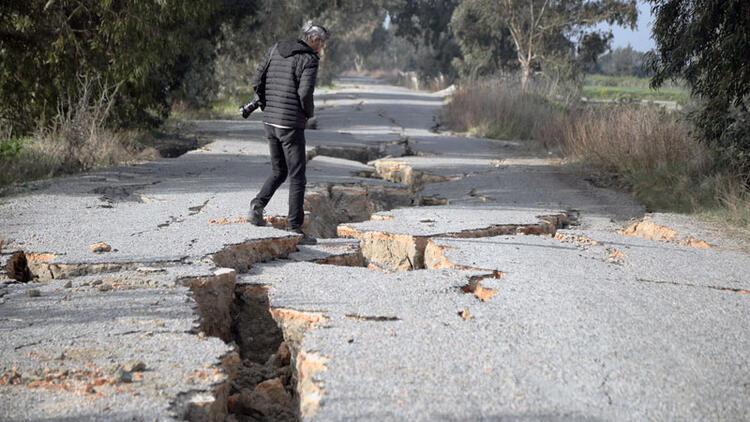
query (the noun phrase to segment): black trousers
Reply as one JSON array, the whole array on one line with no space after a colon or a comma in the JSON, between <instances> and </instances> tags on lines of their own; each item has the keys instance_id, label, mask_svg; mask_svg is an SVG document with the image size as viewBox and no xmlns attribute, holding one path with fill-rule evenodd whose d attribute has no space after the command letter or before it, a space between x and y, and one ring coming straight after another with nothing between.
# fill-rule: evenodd
<instances>
[{"instance_id":1,"label":"black trousers","mask_svg":"<svg viewBox=\"0 0 750 422\"><path fill-rule=\"evenodd\" d=\"M306 158L304 129L285 129L264 124L267 137L269 142L272 170L271 174L265 182L261 190L253 201L265 207L280 185L289 177L289 200L288 223L290 229L301 229L304 218L304 212L303 207L306 183Z\"/></svg>"}]
</instances>

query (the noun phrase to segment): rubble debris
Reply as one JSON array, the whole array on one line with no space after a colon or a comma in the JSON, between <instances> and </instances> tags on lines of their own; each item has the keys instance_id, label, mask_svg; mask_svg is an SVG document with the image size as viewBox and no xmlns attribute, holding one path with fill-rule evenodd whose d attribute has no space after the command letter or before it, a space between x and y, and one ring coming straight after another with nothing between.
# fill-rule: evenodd
<instances>
[{"instance_id":1,"label":"rubble debris","mask_svg":"<svg viewBox=\"0 0 750 422\"><path fill-rule=\"evenodd\" d=\"M102 253L111 252L112 249L110 245L107 244L102 242L98 242L90 246L90 251L93 253Z\"/></svg>"},{"instance_id":2,"label":"rubble debris","mask_svg":"<svg viewBox=\"0 0 750 422\"><path fill-rule=\"evenodd\" d=\"M471 315L470 314L468 309L466 308L457 313L464 321L468 321L473 319L474 317Z\"/></svg>"},{"instance_id":3,"label":"rubble debris","mask_svg":"<svg viewBox=\"0 0 750 422\"><path fill-rule=\"evenodd\" d=\"M128 371L125 370L121 368L120 368L115 372L114 379L116 383L131 383L132 381L132 374Z\"/></svg>"},{"instance_id":4,"label":"rubble debris","mask_svg":"<svg viewBox=\"0 0 750 422\"><path fill-rule=\"evenodd\" d=\"M241 216L240 216L233 220L228 219L224 217L218 220L212 219L211 219L207 222L212 225L224 225L243 224L248 223L248 221L245 217Z\"/></svg>"},{"instance_id":5,"label":"rubble debris","mask_svg":"<svg viewBox=\"0 0 750 422\"><path fill-rule=\"evenodd\" d=\"M605 260L605 262L611 263L614 264L621 264L623 259L626 255L620 251L614 248L607 248L608 255L607 256Z\"/></svg>"},{"instance_id":6,"label":"rubble debris","mask_svg":"<svg viewBox=\"0 0 750 422\"><path fill-rule=\"evenodd\" d=\"M134 359L134 360L129 361L124 365L123 366L123 370L129 372L140 372L146 370L147 368L146 364L142 361L138 359Z\"/></svg>"},{"instance_id":7,"label":"rubble debris","mask_svg":"<svg viewBox=\"0 0 750 422\"><path fill-rule=\"evenodd\" d=\"M596 240L580 235L571 233L567 233L557 232L554 237L558 240L565 243L575 243L579 244L583 246L595 246L599 244Z\"/></svg>"},{"instance_id":8,"label":"rubble debris","mask_svg":"<svg viewBox=\"0 0 750 422\"><path fill-rule=\"evenodd\" d=\"M37 289L30 289L26 291L26 296L31 297L39 297L41 296L41 292Z\"/></svg>"},{"instance_id":9,"label":"rubble debris","mask_svg":"<svg viewBox=\"0 0 750 422\"><path fill-rule=\"evenodd\" d=\"M189 207L188 209L190 213L189 215L192 216L201 213L209 203L209 200L206 200L203 204L195 206Z\"/></svg>"},{"instance_id":10,"label":"rubble debris","mask_svg":"<svg viewBox=\"0 0 750 422\"><path fill-rule=\"evenodd\" d=\"M295 358L295 353L284 339L284 335L272 316L266 287L259 285L241 285L236 288L235 312L232 327L233 339L238 346L242 361L237 373L233 378L227 404L227 411L241 420L286 421L296 421L298 412L295 387L292 364Z\"/></svg>"},{"instance_id":11,"label":"rubble debris","mask_svg":"<svg viewBox=\"0 0 750 422\"><path fill-rule=\"evenodd\" d=\"M466 293L471 293L475 295L480 301L485 302L489 300L498 294L496 290L488 288L482 287L481 280L492 276L490 275L486 276L477 276L471 277L468 284L461 287L461 290Z\"/></svg>"},{"instance_id":12,"label":"rubble debris","mask_svg":"<svg viewBox=\"0 0 750 422\"><path fill-rule=\"evenodd\" d=\"M679 235L677 231L665 226L659 225L650 220L650 216L646 216L640 221L634 223L625 229L617 232L619 234L629 236L633 236L651 240L664 241L671 243L698 248L711 248L713 246L704 241L696 239L692 236L687 237Z\"/></svg>"}]
</instances>

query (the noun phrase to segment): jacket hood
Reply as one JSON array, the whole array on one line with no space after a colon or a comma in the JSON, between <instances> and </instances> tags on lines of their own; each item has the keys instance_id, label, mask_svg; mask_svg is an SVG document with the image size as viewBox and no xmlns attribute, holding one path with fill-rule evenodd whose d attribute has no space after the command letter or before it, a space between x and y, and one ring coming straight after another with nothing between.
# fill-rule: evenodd
<instances>
[{"instance_id":1,"label":"jacket hood","mask_svg":"<svg viewBox=\"0 0 750 422\"><path fill-rule=\"evenodd\" d=\"M277 49L281 56L285 58L289 57L295 54L309 53L316 54L314 50L303 41L299 39L288 39L290 40L283 41L278 44Z\"/></svg>"}]
</instances>

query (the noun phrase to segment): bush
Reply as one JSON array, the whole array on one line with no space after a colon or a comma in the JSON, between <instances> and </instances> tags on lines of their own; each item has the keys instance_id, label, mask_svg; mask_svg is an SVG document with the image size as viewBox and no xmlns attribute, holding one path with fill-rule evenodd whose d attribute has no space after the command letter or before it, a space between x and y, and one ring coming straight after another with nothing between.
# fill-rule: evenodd
<instances>
[{"instance_id":1,"label":"bush","mask_svg":"<svg viewBox=\"0 0 750 422\"><path fill-rule=\"evenodd\" d=\"M5 184L85 171L147 159L155 158L157 154L153 148L145 148L139 140L142 135L140 131L116 131L105 127L105 122L113 105L116 89L103 88L95 81L80 78L78 93L60 101L58 114L49 125L40 127L32 137L24 138L6 139L0 143L0 184ZM6 134L11 131L5 128Z\"/></svg>"},{"instance_id":2,"label":"bush","mask_svg":"<svg viewBox=\"0 0 750 422\"><path fill-rule=\"evenodd\" d=\"M22 150L23 144L23 138L17 138L12 138L4 139L0 140L0 160L5 161L11 160L17 158L20 154Z\"/></svg>"},{"instance_id":3,"label":"bush","mask_svg":"<svg viewBox=\"0 0 750 422\"><path fill-rule=\"evenodd\" d=\"M466 131L478 136L499 139L510 139L529 140L533 139L546 140L544 133L547 122L558 119L557 115L562 112L562 106L549 100L537 90L522 91L518 85L508 81L495 79L468 83L459 86L444 113L444 118L455 130Z\"/></svg>"},{"instance_id":4,"label":"bush","mask_svg":"<svg viewBox=\"0 0 750 422\"><path fill-rule=\"evenodd\" d=\"M668 209L678 211L690 211L707 200L695 191L701 176L710 168L712 161L710 151L691 137L686 124L680 121L673 115L659 108L634 105L620 105L585 109L572 114L565 120L559 140L567 156L584 162L588 165L619 177L631 188L636 198L653 209Z\"/></svg>"}]
</instances>

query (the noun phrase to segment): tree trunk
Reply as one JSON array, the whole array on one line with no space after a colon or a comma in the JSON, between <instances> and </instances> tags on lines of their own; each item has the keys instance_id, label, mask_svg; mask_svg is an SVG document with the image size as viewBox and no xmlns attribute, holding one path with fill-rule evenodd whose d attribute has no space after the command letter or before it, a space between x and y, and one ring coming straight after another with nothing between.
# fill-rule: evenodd
<instances>
[{"instance_id":1,"label":"tree trunk","mask_svg":"<svg viewBox=\"0 0 750 422\"><path fill-rule=\"evenodd\" d=\"M528 83L530 72L530 62L521 62L521 87L523 91L526 91L528 87Z\"/></svg>"}]
</instances>

